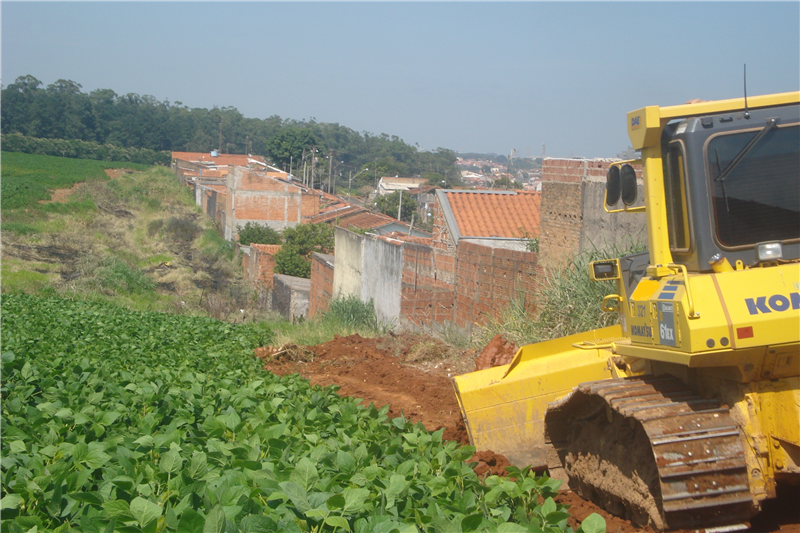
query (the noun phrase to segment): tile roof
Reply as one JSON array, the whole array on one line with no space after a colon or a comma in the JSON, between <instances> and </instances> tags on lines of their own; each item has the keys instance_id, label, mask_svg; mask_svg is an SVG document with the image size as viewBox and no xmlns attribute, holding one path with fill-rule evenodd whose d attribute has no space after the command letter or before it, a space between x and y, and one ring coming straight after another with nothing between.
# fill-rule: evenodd
<instances>
[{"instance_id":1,"label":"tile roof","mask_svg":"<svg viewBox=\"0 0 800 533\"><path fill-rule=\"evenodd\" d=\"M399 221L393 218L383 214L364 211L345 218L340 223L341 226L346 228L355 227L365 229L371 229Z\"/></svg>"},{"instance_id":2,"label":"tile roof","mask_svg":"<svg viewBox=\"0 0 800 533\"><path fill-rule=\"evenodd\" d=\"M348 206L338 208L330 211L324 212L314 216L308 217L307 222L310 223L316 223L327 222L338 218L347 217L355 213L365 211L364 207L346 205Z\"/></svg>"},{"instance_id":3,"label":"tile roof","mask_svg":"<svg viewBox=\"0 0 800 533\"><path fill-rule=\"evenodd\" d=\"M539 233L539 213L541 194L537 192L505 191L461 191L447 190L442 192L448 203L460 235L464 237L490 237L519 238L523 236L520 228L537 237ZM442 206L444 210L448 206Z\"/></svg>"},{"instance_id":4,"label":"tile roof","mask_svg":"<svg viewBox=\"0 0 800 533\"><path fill-rule=\"evenodd\" d=\"M172 159L179 159L192 162L207 162L219 166L225 166L229 165L240 166L247 166L249 160L254 160L266 165L265 159L261 156L249 156L245 154L220 154L213 158L209 152L172 152Z\"/></svg>"}]
</instances>

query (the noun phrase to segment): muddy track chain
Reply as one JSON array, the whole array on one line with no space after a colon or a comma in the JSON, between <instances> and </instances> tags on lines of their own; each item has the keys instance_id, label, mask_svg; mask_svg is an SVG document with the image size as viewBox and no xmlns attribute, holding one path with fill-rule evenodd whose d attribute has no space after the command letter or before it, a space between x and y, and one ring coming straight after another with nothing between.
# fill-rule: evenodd
<instances>
[{"instance_id":1,"label":"muddy track chain","mask_svg":"<svg viewBox=\"0 0 800 533\"><path fill-rule=\"evenodd\" d=\"M629 419L634 419L640 423L649 439L659 476L661 495L660 505L668 529L729 524L746 521L757 511L749 489L748 473L739 429L731 417L729 409L714 399L703 399L672 375L653 377L614 379L580 384L570 396L580 393L601 398L607 407Z\"/></svg>"}]
</instances>

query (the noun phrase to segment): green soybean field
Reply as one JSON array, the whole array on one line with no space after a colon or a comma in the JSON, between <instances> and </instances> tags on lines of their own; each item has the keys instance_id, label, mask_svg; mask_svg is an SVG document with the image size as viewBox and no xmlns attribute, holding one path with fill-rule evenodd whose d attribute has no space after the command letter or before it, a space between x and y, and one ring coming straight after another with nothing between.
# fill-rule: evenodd
<instances>
[{"instance_id":1,"label":"green soybean field","mask_svg":"<svg viewBox=\"0 0 800 533\"><path fill-rule=\"evenodd\" d=\"M387 418L388 407L362 406L357 399L338 396L335 386L313 387L297 374L281 377L266 372L252 350L271 341L271 332L262 325L236 325L208 318L132 311L106 303L8 294L2 297L2 491L0 503L3 532L274 532L524 532L571 533L568 510L553 500L560 482L512 467L509 477L478 478L467 461L475 448L443 440L441 431L431 433L402 417ZM583 533L604 533L606 523L597 515L589 515L578 530Z\"/></svg>"}]
</instances>

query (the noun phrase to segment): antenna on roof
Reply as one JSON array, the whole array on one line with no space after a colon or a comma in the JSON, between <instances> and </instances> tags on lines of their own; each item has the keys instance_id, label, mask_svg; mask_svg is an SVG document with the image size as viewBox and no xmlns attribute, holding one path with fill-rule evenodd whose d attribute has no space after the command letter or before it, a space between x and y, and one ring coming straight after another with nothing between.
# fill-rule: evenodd
<instances>
[{"instance_id":1,"label":"antenna on roof","mask_svg":"<svg viewBox=\"0 0 800 533\"><path fill-rule=\"evenodd\" d=\"M745 109L744 118L749 120L750 116L747 101L746 75L746 64L744 64L744 99Z\"/></svg>"}]
</instances>

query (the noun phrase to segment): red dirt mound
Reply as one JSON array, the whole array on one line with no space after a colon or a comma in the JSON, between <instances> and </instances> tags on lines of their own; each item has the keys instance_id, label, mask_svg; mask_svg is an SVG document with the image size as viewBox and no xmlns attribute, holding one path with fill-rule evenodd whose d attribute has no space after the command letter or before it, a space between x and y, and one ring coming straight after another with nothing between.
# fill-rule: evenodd
<instances>
[{"instance_id":1,"label":"red dirt mound","mask_svg":"<svg viewBox=\"0 0 800 533\"><path fill-rule=\"evenodd\" d=\"M489 342L476 359L475 364L476 370L481 370L498 366L509 364L518 350L514 343L506 340L502 335L498 334Z\"/></svg>"}]
</instances>

